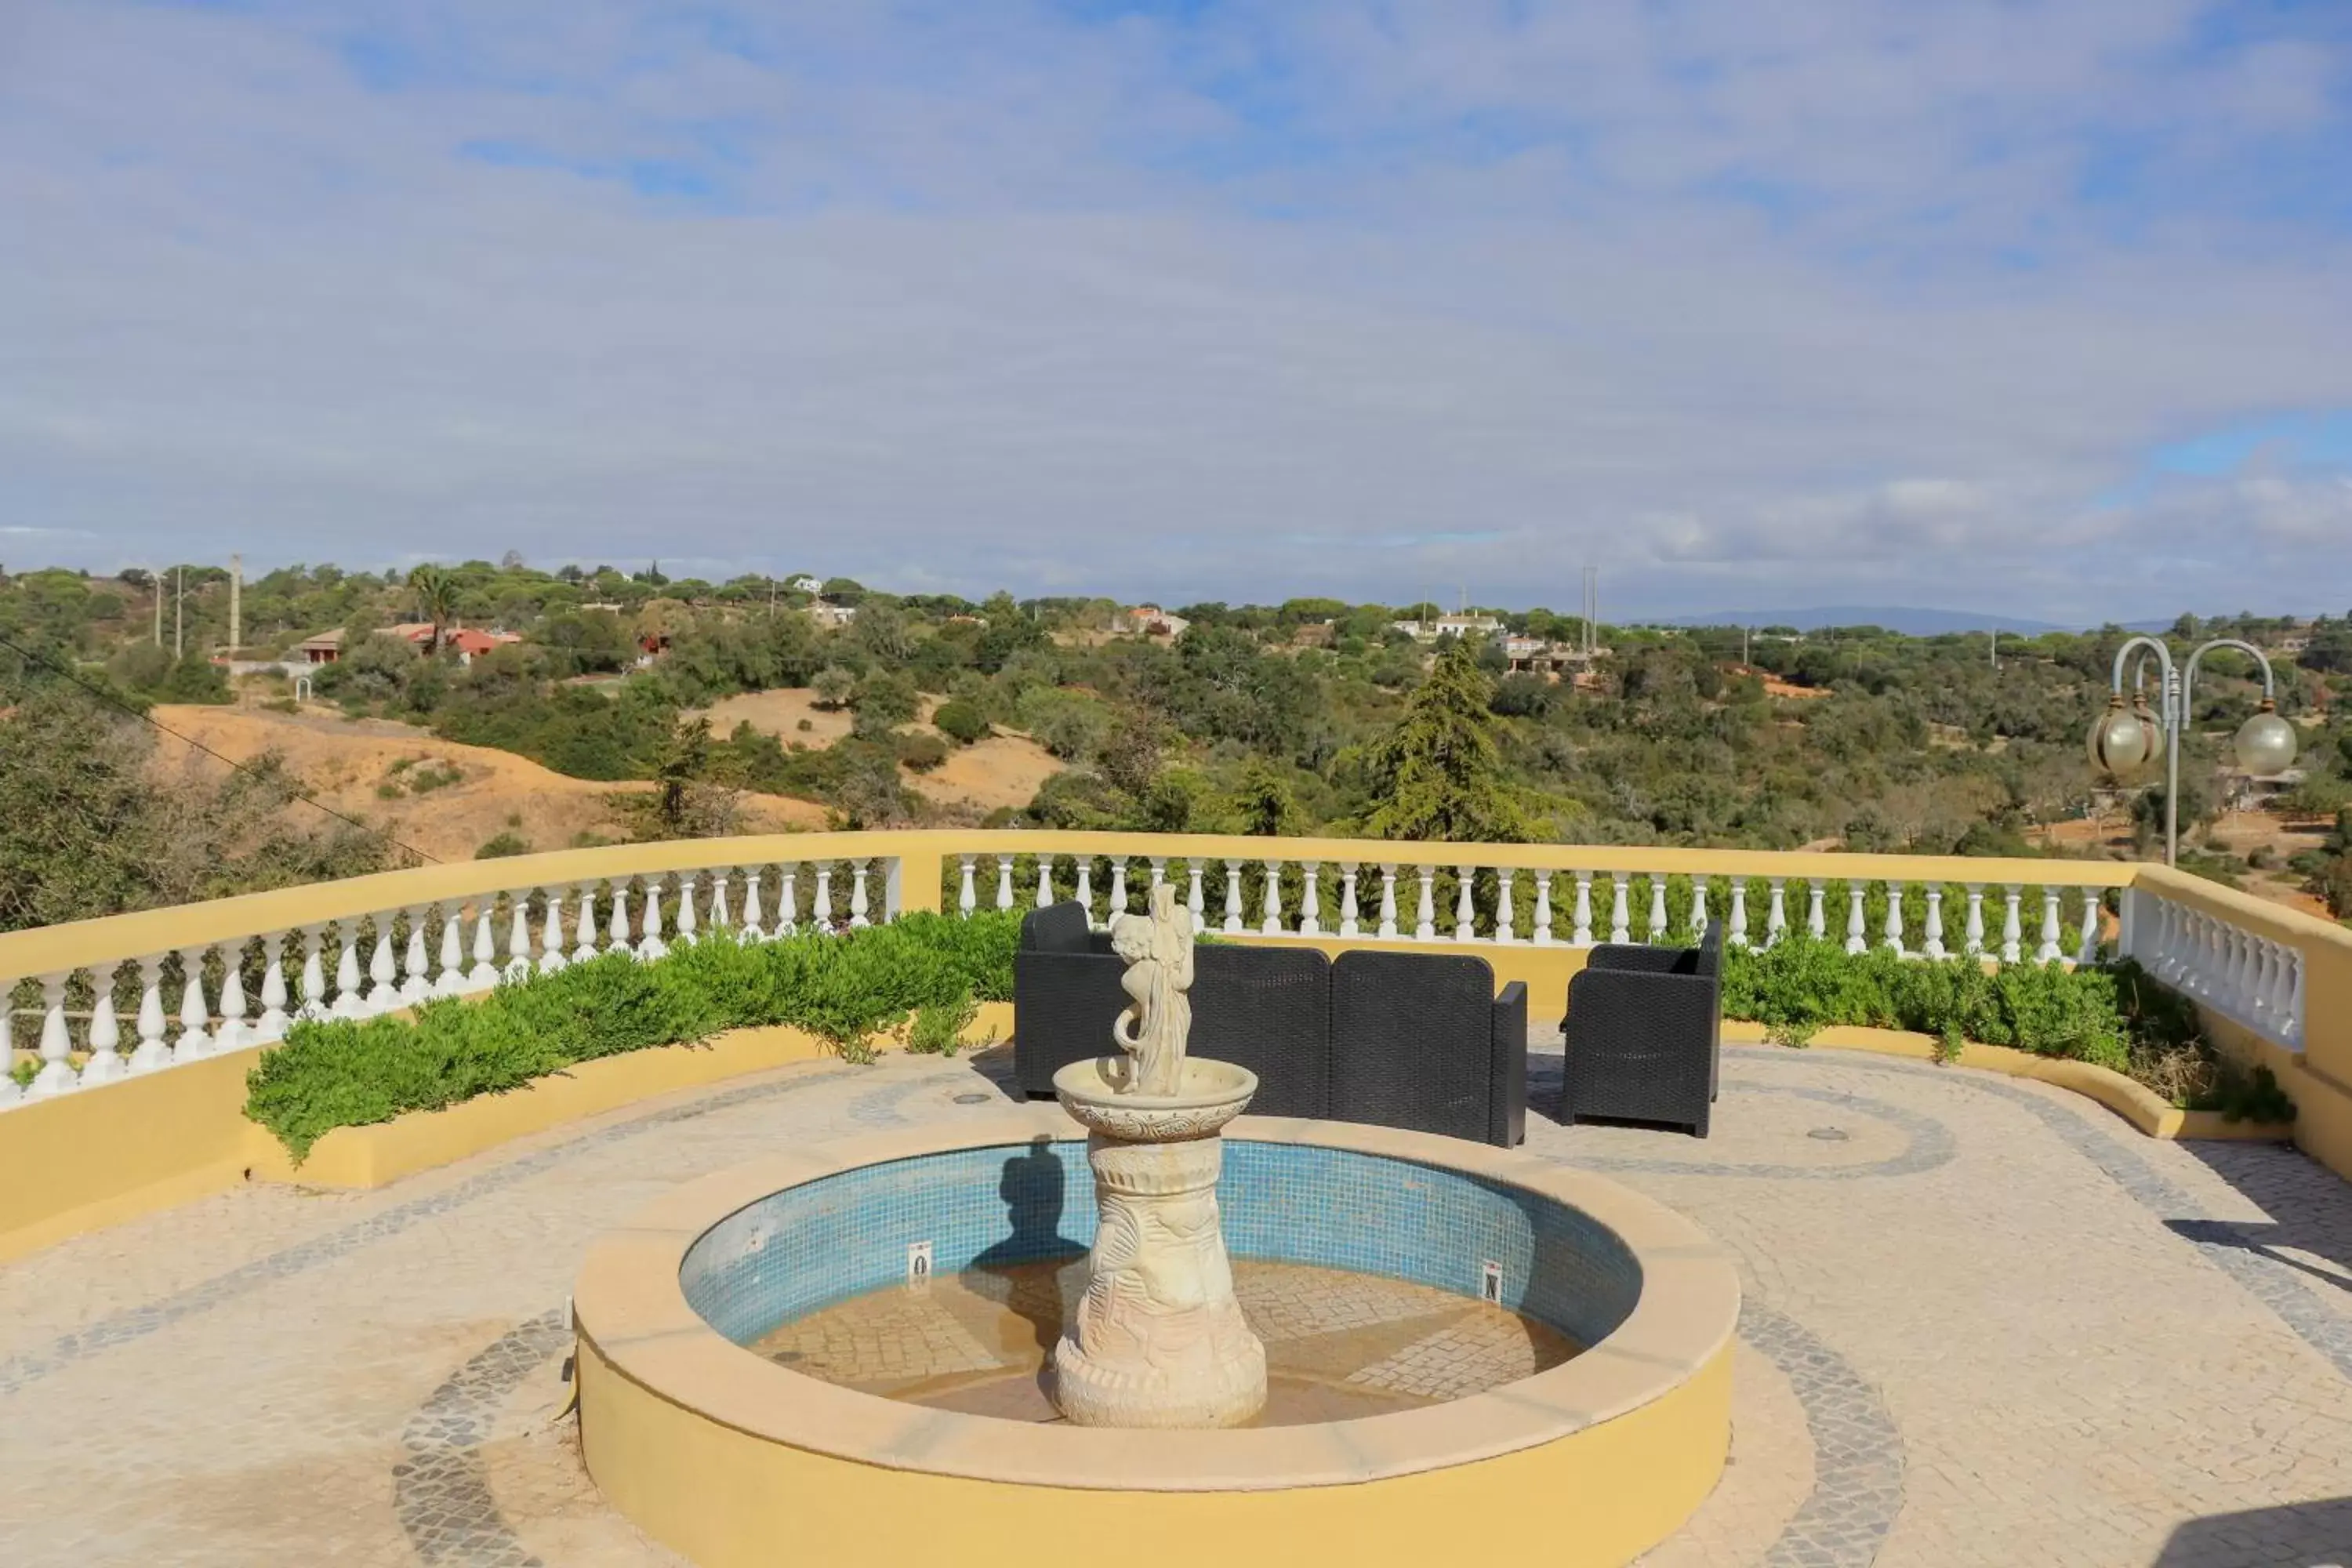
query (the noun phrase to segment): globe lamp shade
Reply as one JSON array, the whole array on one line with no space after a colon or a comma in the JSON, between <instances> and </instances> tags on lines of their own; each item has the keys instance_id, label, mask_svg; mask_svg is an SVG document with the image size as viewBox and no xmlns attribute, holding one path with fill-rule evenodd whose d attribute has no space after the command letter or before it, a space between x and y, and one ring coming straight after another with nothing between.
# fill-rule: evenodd
<instances>
[{"instance_id":1,"label":"globe lamp shade","mask_svg":"<svg viewBox=\"0 0 2352 1568\"><path fill-rule=\"evenodd\" d=\"M2233 742L2235 754L2241 767L2252 776L2273 776L2289 769L2296 756L2297 743L2294 726L2275 712L2273 703L2266 699L2260 709L2237 732Z\"/></svg>"},{"instance_id":2,"label":"globe lamp shade","mask_svg":"<svg viewBox=\"0 0 2352 1568\"><path fill-rule=\"evenodd\" d=\"M2136 713L2125 708L2118 695L2093 726L2087 740L2087 752L2094 768L2121 783L2137 776L2154 752L2152 728Z\"/></svg>"}]
</instances>

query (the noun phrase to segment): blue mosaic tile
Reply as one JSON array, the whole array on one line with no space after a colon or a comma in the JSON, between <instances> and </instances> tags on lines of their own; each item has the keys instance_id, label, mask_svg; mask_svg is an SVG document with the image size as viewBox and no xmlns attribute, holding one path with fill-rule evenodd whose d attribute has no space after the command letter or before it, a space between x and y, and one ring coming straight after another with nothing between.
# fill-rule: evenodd
<instances>
[{"instance_id":1,"label":"blue mosaic tile","mask_svg":"<svg viewBox=\"0 0 2352 1568\"><path fill-rule=\"evenodd\" d=\"M1292 1262L1400 1279L1477 1298L1486 1263L1500 1265L1502 1302L1589 1345L1630 1314L1641 1286L1638 1263L1614 1234L1581 1212L1499 1183L1410 1161L1330 1148L1228 1140L1219 1192L1229 1250L1236 1257ZM785 1321L907 1277L908 1246L928 1240L938 1273L1083 1253L1095 1237L1095 1194L1082 1141L1039 1139L1030 1143L982 1147L873 1165L785 1190L727 1217L688 1249L680 1279L689 1303L724 1336L747 1344Z\"/></svg>"}]
</instances>

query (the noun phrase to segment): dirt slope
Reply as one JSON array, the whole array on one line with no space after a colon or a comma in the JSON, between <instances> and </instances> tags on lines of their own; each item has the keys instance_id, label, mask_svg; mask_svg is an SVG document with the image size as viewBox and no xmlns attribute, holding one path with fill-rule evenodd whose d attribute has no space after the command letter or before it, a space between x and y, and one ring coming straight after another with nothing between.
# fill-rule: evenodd
<instances>
[{"instance_id":1,"label":"dirt slope","mask_svg":"<svg viewBox=\"0 0 2352 1568\"><path fill-rule=\"evenodd\" d=\"M386 826L403 842L441 860L470 859L481 844L503 832L513 832L537 850L569 847L583 833L618 840L627 833L610 808L614 796L650 790L647 783L600 783L569 778L508 752L449 743L419 728L385 721L351 721L322 708L290 715L262 709L167 705L152 710L157 721L241 763L275 750L320 801L350 816ZM827 813L816 803L754 794L745 798L746 831L824 826ZM188 749L163 736L156 764L176 775L187 763ZM455 769L457 781L420 792L413 787L420 776L441 776Z\"/></svg>"},{"instance_id":2,"label":"dirt slope","mask_svg":"<svg viewBox=\"0 0 2352 1568\"><path fill-rule=\"evenodd\" d=\"M998 808L1026 806L1044 783L1065 765L1034 742L1021 735L999 733L971 746L953 749L946 763L928 774L905 773L911 789L954 816L975 820ZM776 735L788 745L795 742L821 750L850 733L851 714L818 707L813 692L805 689L780 689L727 698L707 710L715 732L723 736L742 721ZM936 732L929 721L941 700L925 695L918 721L908 728L919 732Z\"/></svg>"}]
</instances>

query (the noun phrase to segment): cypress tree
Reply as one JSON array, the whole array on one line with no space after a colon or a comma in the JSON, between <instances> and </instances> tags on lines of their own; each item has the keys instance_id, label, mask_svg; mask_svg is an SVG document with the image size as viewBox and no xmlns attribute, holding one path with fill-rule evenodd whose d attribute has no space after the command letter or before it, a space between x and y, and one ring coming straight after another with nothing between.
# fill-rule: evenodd
<instances>
[{"instance_id":1,"label":"cypress tree","mask_svg":"<svg viewBox=\"0 0 2352 1568\"><path fill-rule=\"evenodd\" d=\"M1488 706L1493 686L1477 664L1476 650L1465 639L1454 639L1440 651L1430 675L1411 698L1402 720L1370 750L1369 770L1378 805L1367 819L1369 831L1382 838L1459 842L1504 842L1528 839L1530 826L1503 777Z\"/></svg>"}]
</instances>

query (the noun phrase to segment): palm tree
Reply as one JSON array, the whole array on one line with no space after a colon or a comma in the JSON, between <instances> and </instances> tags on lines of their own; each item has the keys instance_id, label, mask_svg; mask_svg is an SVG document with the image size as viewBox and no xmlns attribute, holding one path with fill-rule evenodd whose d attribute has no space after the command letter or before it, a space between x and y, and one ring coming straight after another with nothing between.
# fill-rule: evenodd
<instances>
[{"instance_id":1,"label":"palm tree","mask_svg":"<svg viewBox=\"0 0 2352 1568\"><path fill-rule=\"evenodd\" d=\"M454 619L457 588L456 581L445 568L430 563L413 567L406 583L415 595L417 614L432 625L433 634L428 654L437 653L442 646L445 627Z\"/></svg>"}]
</instances>

